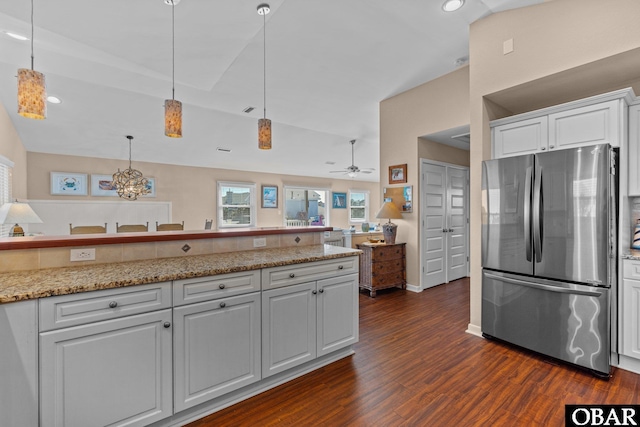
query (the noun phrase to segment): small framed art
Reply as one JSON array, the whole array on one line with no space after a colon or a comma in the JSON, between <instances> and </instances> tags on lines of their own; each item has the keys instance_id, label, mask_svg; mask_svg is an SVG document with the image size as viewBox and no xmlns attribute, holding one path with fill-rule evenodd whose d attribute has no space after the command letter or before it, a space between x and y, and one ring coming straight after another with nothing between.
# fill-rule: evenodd
<instances>
[{"instance_id":1,"label":"small framed art","mask_svg":"<svg viewBox=\"0 0 640 427\"><path fill-rule=\"evenodd\" d=\"M333 192L333 194L332 201L333 199L332 207L335 209L346 209L347 207L347 195L346 193L338 192Z\"/></svg>"},{"instance_id":2,"label":"small framed art","mask_svg":"<svg viewBox=\"0 0 640 427\"><path fill-rule=\"evenodd\" d=\"M118 197L115 186L113 183L113 175L107 175L91 174L91 196L107 196Z\"/></svg>"},{"instance_id":3,"label":"small framed art","mask_svg":"<svg viewBox=\"0 0 640 427\"><path fill-rule=\"evenodd\" d=\"M262 185L262 208L278 208L278 186L266 185Z\"/></svg>"},{"instance_id":4,"label":"small framed art","mask_svg":"<svg viewBox=\"0 0 640 427\"><path fill-rule=\"evenodd\" d=\"M389 184L393 184L406 183L407 181L407 164L389 166Z\"/></svg>"},{"instance_id":5,"label":"small framed art","mask_svg":"<svg viewBox=\"0 0 640 427\"><path fill-rule=\"evenodd\" d=\"M87 195L88 189L87 183L88 175L86 174L59 172L50 172L51 182L51 195L65 195L82 196Z\"/></svg>"}]
</instances>

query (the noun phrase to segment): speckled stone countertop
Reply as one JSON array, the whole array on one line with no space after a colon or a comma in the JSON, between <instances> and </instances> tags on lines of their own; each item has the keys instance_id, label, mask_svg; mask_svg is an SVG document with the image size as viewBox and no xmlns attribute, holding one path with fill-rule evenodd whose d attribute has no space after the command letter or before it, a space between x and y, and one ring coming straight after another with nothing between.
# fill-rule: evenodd
<instances>
[{"instance_id":1,"label":"speckled stone countertop","mask_svg":"<svg viewBox=\"0 0 640 427\"><path fill-rule=\"evenodd\" d=\"M44 297L159 282L257 269L352 256L358 255L361 251L352 249L327 245L311 245L298 247L278 248L206 255L180 257L95 265L24 271L0 274L0 304Z\"/></svg>"},{"instance_id":2,"label":"speckled stone countertop","mask_svg":"<svg viewBox=\"0 0 640 427\"><path fill-rule=\"evenodd\" d=\"M627 252L622 254L621 257L621 258L626 259L636 260L640 260L640 250L635 250L631 249Z\"/></svg>"}]
</instances>

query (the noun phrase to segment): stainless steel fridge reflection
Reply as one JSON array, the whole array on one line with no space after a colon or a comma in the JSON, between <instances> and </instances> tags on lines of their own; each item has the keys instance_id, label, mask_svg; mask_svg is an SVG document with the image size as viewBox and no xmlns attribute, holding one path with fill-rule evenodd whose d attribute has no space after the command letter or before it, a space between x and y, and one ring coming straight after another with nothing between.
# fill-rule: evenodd
<instances>
[{"instance_id":1,"label":"stainless steel fridge reflection","mask_svg":"<svg viewBox=\"0 0 640 427\"><path fill-rule=\"evenodd\" d=\"M616 152L607 145L591 146L487 161L483 162L482 201L482 331L484 336L498 339L587 368L600 375L608 375L610 371L611 327L610 315L612 296L616 284L617 207Z\"/></svg>"}]
</instances>

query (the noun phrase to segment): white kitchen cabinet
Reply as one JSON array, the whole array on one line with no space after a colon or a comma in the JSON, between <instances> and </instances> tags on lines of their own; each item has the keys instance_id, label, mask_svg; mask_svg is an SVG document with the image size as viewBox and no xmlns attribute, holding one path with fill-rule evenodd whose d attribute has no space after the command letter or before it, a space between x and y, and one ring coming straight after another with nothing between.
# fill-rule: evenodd
<instances>
[{"instance_id":1,"label":"white kitchen cabinet","mask_svg":"<svg viewBox=\"0 0 640 427\"><path fill-rule=\"evenodd\" d=\"M494 158L501 158L534 153L546 150L548 143L548 122L546 116L504 124L494 127L492 131Z\"/></svg>"},{"instance_id":2,"label":"white kitchen cabinet","mask_svg":"<svg viewBox=\"0 0 640 427\"><path fill-rule=\"evenodd\" d=\"M350 274L336 277L263 291L262 296L263 317L262 322L262 365L263 377L267 377L294 367L358 342L358 274Z\"/></svg>"},{"instance_id":3,"label":"white kitchen cabinet","mask_svg":"<svg viewBox=\"0 0 640 427\"><path fill-rule=\"evenodd\" d=\"M174 309L174 410L178 412L261 380L261 341L260 292L181 306Z\"/></svg>"},{"instance_id":4,"label":"white kitchen cabinet","mask_svg":"<svg viewBox=\"0 0 640 427\"><path fill-rule=\"evenodd\" d=\"M629 116L629 156L628 160L629 182L629 186L628 190L629 196L640 196L640 104L636 104L629 107L628 118Z\"/></svg>"},{"instance_id":5,"label":"white kitchen cabinet","mask_svg":"<svg viewBox=\"0 0 640 427\"><path fill-rule=\"evenodd\" d=\"M615 147L619 146L621 138L620 134L622 109L620 101L616 100L586 106L549 114L548 118L549 130L548 148L552 150L607 143Z\"/></svg>"},{"instance_id":6,"label":"white kitchen cabinet","mask_svg":"<svg viewBox=\"0 0 640 427\"><path fill-rule=\"evenodd\" d=\"M621 298L622 304L621 328L622 330L622 354L636 359L640 359L640 261L624 259L623 262L623 285Z\"/></svg>"},{"instance_id":7,"label":"white kitchen cabinet","mask_svg":"<svg viewBox=\"0 0 640 427\"><path fill-rule=\"evenodd\" d=\"M4 304L0 304L0 426L38 427L38 351L37 300L28 300Z\"/></svg>"},{"instance_id":8,"label":"white kitchen cabinet","mask_svg":"<svg viewBox=\"0 0 640 427\"><path fill-rule=\"evenodd\" d=\"M156 311L40 333L40 376L41 426L72 427L107 426L143 426L172 415L172 333L171 329L172 309Z\"/></svg>"}]
</instances>

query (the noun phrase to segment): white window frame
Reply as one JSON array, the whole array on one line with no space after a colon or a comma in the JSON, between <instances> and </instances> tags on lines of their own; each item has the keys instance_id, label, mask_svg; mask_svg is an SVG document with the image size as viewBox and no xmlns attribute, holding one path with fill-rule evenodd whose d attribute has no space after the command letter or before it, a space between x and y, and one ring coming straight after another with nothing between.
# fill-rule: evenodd
<instances>
[{"instance_id":1,"label":"white window frame","mask_svg":"<svg viewBox=\"0 0 640 427\"><path fill-rule=\"evenodd\" d=\"M11 201L12 199L12 179L14 162L5 157L0 154L0 206ZM13 224L0 224L0 237L8 237Z\"/></svg>"},{"instance_id":2,"label":"white window frame","mask_svg":"<svg viewBox=\"0 0 640 427\"><path fill-rule=\"evenodd\" d=\"M350 189L348 192L348 199L349 219L349 223L362 223L369 222L370 191L364 190ZM364 218L362 219L352 217L352 213L351 196L352 193L365 194L365 207L364 205L365 211ZM355 207L360 208L360 206L352 206Z\"/></svg>"},{"instance_id":3,"label":"white window frame","mask_svg":"<svg viewBox=\"0 0 640 427\"><path fill-rule=\"evenodd\" d=\"M256 213L257 209L256 198L256 183L222 181L218 181L217 190L218 195L217 196L218 211L217 220L217 228L250 228L256 226ZM249 189L250 197L249 205L223 205L223 200L222 187L232 187ZM250 224L225 224L223 218L223 211L225 207L242 207L244 206L248 207L250 211Z\"/></svg>"},{"instance_id":4,"label":"white window frame","mask_svg":"<svg viewBox=\"0 0 640 427\"><path fill-rule=\"evenodd\" d=\"M282 217L284 226L288 226L287 221L287 216L286 211L287 191L305 190L308 191L310 190L315 191L323 191L325 194L325 211L324 218L325 222L324 226L328 227L330 223L330 216L331 190L328 188L317 186L288 185L283 186L283 195L282 199L283 207L283 213Z\"/></svg>"}]
</instances>

